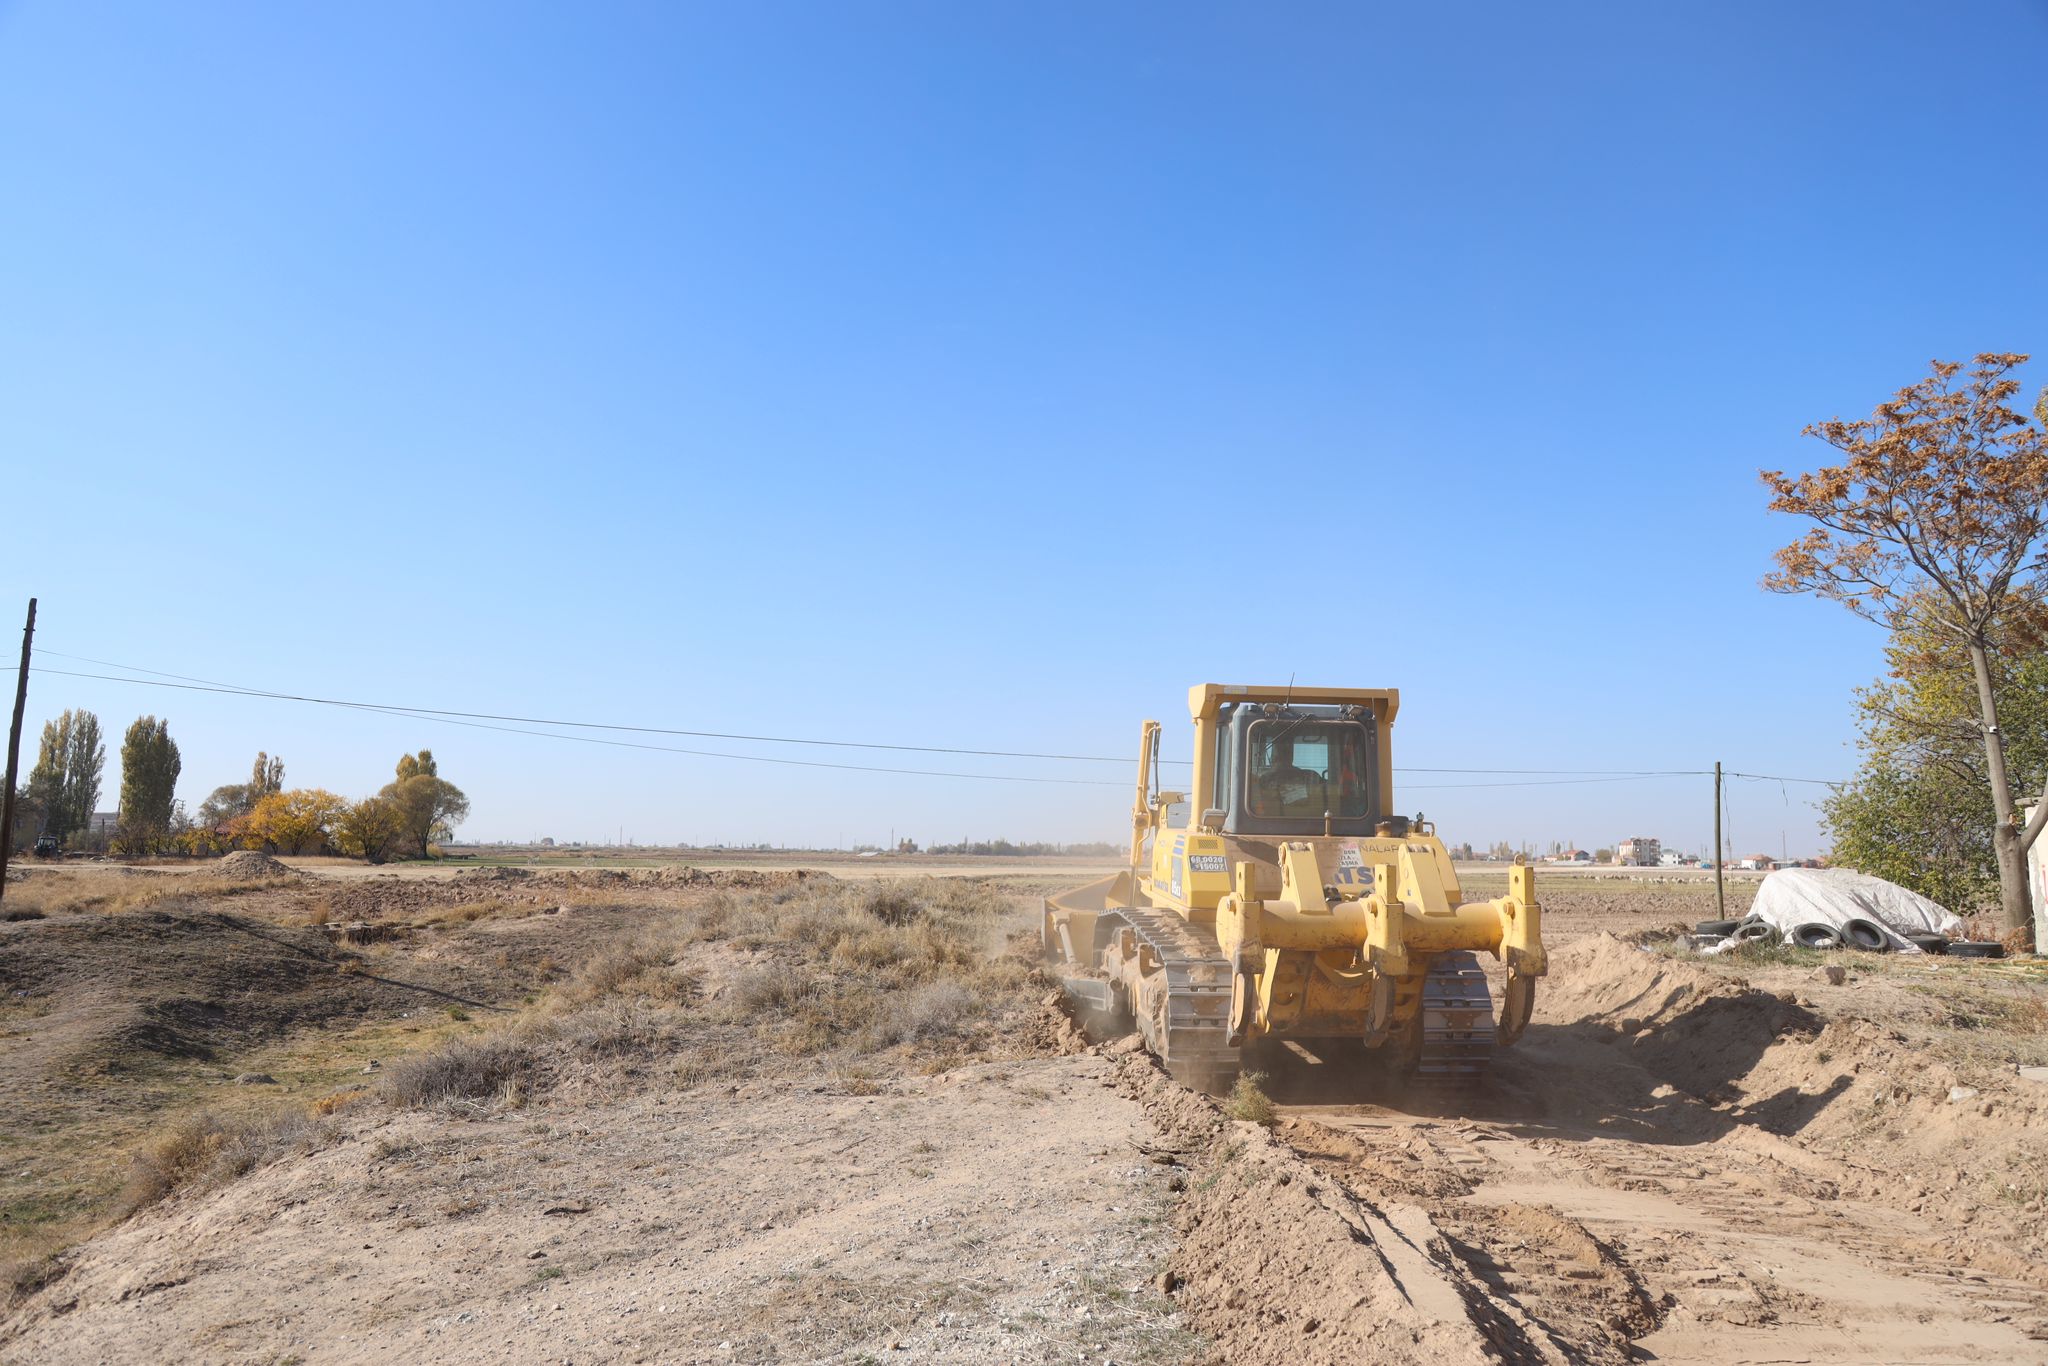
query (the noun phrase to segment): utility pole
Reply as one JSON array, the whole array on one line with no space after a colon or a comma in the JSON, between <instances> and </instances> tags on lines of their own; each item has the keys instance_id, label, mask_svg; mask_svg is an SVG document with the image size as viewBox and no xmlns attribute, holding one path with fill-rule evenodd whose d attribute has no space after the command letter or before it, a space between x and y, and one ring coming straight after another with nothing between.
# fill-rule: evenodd
<instances>
[{"instance_id":1,"label":"utility pole","mask_svg":"<svg viewBox=\"0 0 2048 1366\"><path fill-rule=\"evenodd\" d=\"M9 734L6 763L4 798L0 798L0 898L4 898L6 869L11 849L15 811L19 748L24 712L37 600L31 597L28 604L20 661L16 695Z\"/></svg>"},{"instance_id":2,"label":"utility pole","mask_svg":"<svg viewBox=\"0 0 2048 1366\"><path fill-rule=\"evenodd\" d=\"M1715 918L1725 920L1725 891L1722 819L1722 762L1716 760L1714 776L1714 858L1717 910Z\"/></svg>"}]
</instances>

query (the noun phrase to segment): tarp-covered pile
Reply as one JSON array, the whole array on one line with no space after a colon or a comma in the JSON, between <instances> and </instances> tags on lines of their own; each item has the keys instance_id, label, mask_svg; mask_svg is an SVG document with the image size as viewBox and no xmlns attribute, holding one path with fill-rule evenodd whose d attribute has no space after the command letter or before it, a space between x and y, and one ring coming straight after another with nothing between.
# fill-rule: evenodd
<instances>
[{"instance_id":1,"label":"tarp-covered pile","mask_svg":"<svg viewBox=\"0 0 2048 1366\"><path fill-rule=\"evenodd\" d=\"M1905 936L1913 934L1959 937L1964 929L1961 919L1924 896L1875 876L1839 869L1783 869L1770 873L1760 885L1749 916L1775 927L1790 943L1793 930L1820 923L1840 931L1851 920L1868 920L1883 929L1898 952L1920 952Z\"/></svg>"}]
</instances>

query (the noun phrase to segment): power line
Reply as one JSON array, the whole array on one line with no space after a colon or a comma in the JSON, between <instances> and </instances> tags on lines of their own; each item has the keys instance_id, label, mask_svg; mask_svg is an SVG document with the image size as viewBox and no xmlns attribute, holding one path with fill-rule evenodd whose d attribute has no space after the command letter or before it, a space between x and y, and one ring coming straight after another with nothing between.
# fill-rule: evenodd
<instances>
[{"instance_id":1,"label":"power line","mask_svg":"<svg viewBox=\"0 0 2048 1366\"><path fill-rule=\"evenodd\" d=\"M1473 768L1452 768L1396 767L1395 772L1446 774L1496 774L1546 776L1621 777L1700 776L1703 771L1695 770L1569 770L1547 769Z\"/></svg>"},{"instance_id":2,"label":"power line","mask_svg":"<svg viewBox=\"0 0 2048 1366\"><path fill-rule=\"evenodd\" d=\"M139 678L36 666L31 672L160 688L289 701L409 717L507 733L705 757L854 771L1066 785L1122 786L1121 781L1073 779L906 769L770 757L559 734L514 726L541 726L777 744L965 756L1128 764L1129 758L1046 752L997 750L702 731L679 728L543 718L398 704L371 703L250 687L53 650L39 653L152 676ZM1557 785L1710 775L1711 770L1585 770L1512 768L1395 767L1395 773L1522 777L1544 780L1412 785L1405 790L1429 791ZM1726 777L1841 787L1839 781L1731 772ZM1162 763L1186 765L1192 761L1161 759Z\"/></svg>"},{"instance_id":3,"label":"power line","mask_svg":"<svg viewBox=\"0 0 2048 1366\"><path fill-rule=\"evenodd\" d=\"M1444 784L1403 784L1401 790L1408 792L1539 786L1592 784L1637 781L1660 777L1685 776L1700 776L1689 771L1665 771L1602 776L1495 782ZM1516 770L1501 770L1508 773Z\"/></svg>"},{"instance_id":4,"label":"power line","mask_svg":"<svg viewBox=\"0 0 2048 1366\"><path fill-rule=\"evenodd\" d=\"M1795 783L1839 787L1847 785L1845 780L1826 780L1786 776L1743 773L1729 771L1724 776L1759 781L1775 781L1783 783Z\"/></svg>"},{"instance_id":5,"label":"power line","mask_svg":"<svg viewBox=\"0 0 2048 1366\"><path fill-rule=\"evenodd\" d=\"M257 689L47 650L40 653L168 679L182 679L185 690L224 692L311 703L399 713L579 729L780 744L946 754L977 757L998 757L1129 764L1131 758L979 749L715 732L675 728L529 717L395 704L367 703ZM42 669L38 672L164 687L181 685L82 672Z\"/></svg>"},{"instance_id":6,"label":"power line","mask_svg":"<svg viewBox=\"0 0 2048 1366\"><path fill-rule=\"evenodd\" d=\"M73 677L96 678L139 685L320 704L500 732L595 745L781 765L849 771L1052 785L1126 786L1121 781L907 769L759 756L524 729L462 719L443 713L377 704L358 703L223 686L207 686L79 673L72 671L35 668L31 672Z\"/></svg>"}]
</instances>

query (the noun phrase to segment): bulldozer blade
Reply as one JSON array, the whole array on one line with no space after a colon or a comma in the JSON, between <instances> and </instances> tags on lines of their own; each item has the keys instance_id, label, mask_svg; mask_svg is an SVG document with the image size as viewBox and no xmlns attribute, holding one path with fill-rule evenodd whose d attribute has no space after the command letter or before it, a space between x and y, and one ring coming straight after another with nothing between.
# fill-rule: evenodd
<instances>
[{"instance_id":1,"label":"bulldozer blade","mask_svg":"<svg viewBox=\"0 0 2048 1366\"><path fill-rule=\"evenodd\" d=\"M1099 979L1069 977L1062 979L1062 986L1072 1000L1083 1008L1104 1014L1114 1013L1119 1008L1111 984Z\"/></svg>"}]
</instances>

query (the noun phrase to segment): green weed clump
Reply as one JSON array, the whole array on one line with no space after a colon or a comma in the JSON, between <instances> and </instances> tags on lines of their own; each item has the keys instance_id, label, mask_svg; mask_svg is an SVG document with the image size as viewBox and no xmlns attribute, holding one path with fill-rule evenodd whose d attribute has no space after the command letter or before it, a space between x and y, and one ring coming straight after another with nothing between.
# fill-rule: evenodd
<instances>
[{"instance_id":1,"label":"green weed clump","mask_svg":"<svg viewBox=\"0 0 2048 1366\"><path fill-rule=\"evenodd\" d=\"M1276 1122L1276 1112L1272 1101L1261 1087L1266 1075L1255 1071L1241 1073L1222 1107L1231 1118L1270 1127Z\"/></svg>"}]
</instances>

